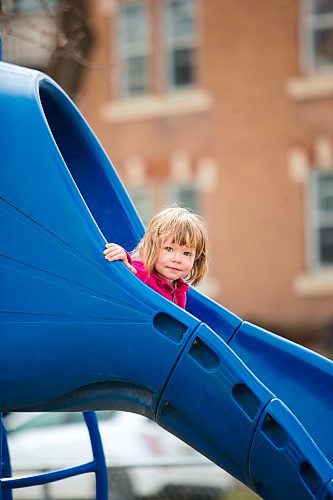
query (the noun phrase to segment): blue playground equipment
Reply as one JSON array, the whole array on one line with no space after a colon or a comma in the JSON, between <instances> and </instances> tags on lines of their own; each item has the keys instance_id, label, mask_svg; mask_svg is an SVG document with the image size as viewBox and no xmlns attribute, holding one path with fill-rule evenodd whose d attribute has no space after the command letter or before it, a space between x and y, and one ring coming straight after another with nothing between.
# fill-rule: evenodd
<instances>
[{"instance_id":1,"label":"blue playground equipment","mask_svg":"<svg viewBox=\"0 0 333 500\"><path fill-rule=\"evenodd\" d=\"M182 439L266 499L333 499L333 362L302 347L244 321L194 289L190 291L187 311L182 310L143 284L121 262L107 263L102 253L106 239L115 241L129 249L134 247L144 232L142 224L108 157L76 107L58 85L45 75L36 71L0 63L0 148L1 154L0 213L1 239L0 275L1 291L0 411L86 411L102 409L119 409L143 414ZM3 466L0 481L0 498L8 499L10 467ZM103 471L103 458L95 469ZM3 444L2 462L8 456Z\"/></svg>"}]
</instances>

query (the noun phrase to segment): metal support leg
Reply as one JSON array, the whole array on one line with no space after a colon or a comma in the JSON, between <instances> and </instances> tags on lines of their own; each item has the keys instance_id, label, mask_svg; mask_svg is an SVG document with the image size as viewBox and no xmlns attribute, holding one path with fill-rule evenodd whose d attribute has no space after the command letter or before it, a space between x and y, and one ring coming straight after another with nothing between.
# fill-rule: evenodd
<instances>
[{"instance_id":1,"label":"metal support leg","mask_svg":"<svg viewBox=\"0 0 333 500\"><path fill-rule=\"evenodd\" d=\"M89 432L92 449L94 464L95 464L96 486L96 500L108 500L108 483L107 470L102 442L98 427L98 422L96 414L93 412L84 412L83 414Z\"/></svg>"},{"instance_id":2,"label":"metal support leg","mask_svg":"<svg viewBox=\"0 0 333 500\"><path fill-rule=\"evenodd\" d=\"M107 470L103 448L98 426L97 415L93 412L84 412L83 414L89 433L91 444L93 457L93 461L80 465L27 477L11 477L10 459L6 436L6 432L1 418L1 430L0 434L1 438L0 448L1 454L0 498L0 500L12 500L12 489L39 485L43 485L77 475L94 472L96 480L96 500L108 500L108 485Z\"/></svg>"},{"instance_id":3,"label":"metal support leg","mask_svg":"<svg viewBox=\"0 0 333 500\"><path fill-rule=\"evenodd\" d=\"M0 462L1 466L0 475L0 500L13 500L12 494L12 490L2 489L2 479L11 477L11 473L10 457L8 448L7 435L6 430L3 424L3 417L1 412L0 415Z\"/></svg>"}]
</instances>

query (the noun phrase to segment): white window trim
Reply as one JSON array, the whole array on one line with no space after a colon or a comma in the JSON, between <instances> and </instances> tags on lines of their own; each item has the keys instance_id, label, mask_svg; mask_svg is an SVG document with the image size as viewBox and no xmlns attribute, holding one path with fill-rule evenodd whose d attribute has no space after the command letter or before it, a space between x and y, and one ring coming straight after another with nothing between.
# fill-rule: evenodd
<instances>
[{"instance_id":1,"label":"white window trim","mask_svg":"<svg viewBox=\"0 0 333 500\"><path fill-rule=\"evenodd\" d=\"M116 88L116 95L123 99L130 99L146 94L132 94L129 90L129 86L128 75L126 71L124 73L123 68L132 55L144 56L147 62L146 74L147 80L147 86L146 93L149 93L150 89L150 65L151 55L150 38L151 40L148 6L146 0L137 0L137 2L143 6L147 34L146 39L142 45L135 44L134 48L127 45L123 46L121 44L119 30L120 32L120 10L118 5L114 34L115 48L115 59L120 72L120 77L117 81Z\"/></svg>"},{"instance_id":2,"label":"white window trim","mask_svg":"<svg viewBox=\"0 0 333 500\"><path fill-rule=\"evenodd\" d=\"M204 113L209 112L213 109L213 97L204 90L196 89L191 90L181 91L170 94L156 95L150 95L139 97L133 97L109 102L102 108L102 116L107 122L118 123L129 122L139 120L146 120L167 117L180 116L188 114Z\"/></svg>"},{"instance_id":3,"label":"white window trim","mask_svg":"<svg viewBox=\"0 0 333 500\"><path fill-rule=\"evenodd\" d=\"M309 35L311 0L299 0L300 21L299 26L300 66L303 76L293 77L287 80L286 85L286 93L292 99L298 101L322 98L327 98L333 96L333 67L319 70L315 68L313 47L310 42ZM331 26L333 22L330 20ZM333 19L333 14L330 18Z\"/></svg>"},{"instance_id":4,"label":"white window trim","mask_svg":"<svg viewBox=\"0 0 333 500\"><path fill-rule=\"evenodd\" d=\"M314 29L318 28L333 27L333 13L324 15L323 15L321 20L319 14L315 15L311 14L312 0L301 0L300 13L301 13L300 34L301 58L301 67L304 72L312 74L317 72L322 73L329 72L329 73L333 72L333 65L317 70L315 62L315 56L313 44L310 39L310 33L312 33Z\"/></svg>"},{"instance_id":5,"label":"white window trim","mask_svg":"<svg viewBox=\"0 0 333 500\"><path fill-rule=\"evenodd\" d=\"M165 81L165 64L163 57L152 58L153 49L148 43L149 49L147 55L151 65L152 61L156 67L150 67L150 76L155 73L156 79L152 83L149 79L147 95L127 95L121 93L121 80L117 79L113 85L113 99L101 108L101 118L110 123L129 123L133 121L182 116L210 112L213 108L213 98L211 94L200 87L199 69L197 68L197 79L192 86L178 86L168 88ZM199 60L200 56L198 52L200 33L198 21L200 0L193 0L195 4L195 22L196 30L194 34L197 66L199 66ZM113 0L112 5L112 13L116 27L118 22L119 6ZM114 34L114 59L119 66L118 44L117 35ZM158 22L163 23L164 5L158 11ZM165 56L163 33L160 40L160 49ZM152 29L148 21L148 41Z\"/></svg>"},{"instance_id":6,"label":"white window trim","mask_svg":"<svg viewBox=\"0 0 333 500\"><path fill-rule=\"evenodd\" d=\"M286 87L286 94L292 99L296 101L300 101L314 99L328 98L333 96L333 73L319 73L315 74L299 77L294 77L287 80Z\"/></svg>"},{"instance_id":7,"label":"white window trim","mask_svg":"<svg viewBox=\"0 0 333 500\"><path fill-rule=\"evenodd\" d=\"M198 18L198 4L197 0L192 0L194 12L194 26L195 28L193 34L185 36L185 34L181 39L175 40L170 37L167 31L167 25L169 21L168 16L169 18L168 4L170 4L171 0L166 0L161 10L161 15L160 24L165 28L161 30L162 36L161 45L163 48L163 58L164 62L162 79L163 77L163 88L167 91L178 91L178 90L195 88L198 84L198 82L194 81L190 84L182 85L175 85L171 80L170 57L169 53L172 49L179 48L191 48L194 52L194 75L195 77L198 63L198 59L197 54L199 45L198 40L197 20Z\"/></svg>"},{"instance_id":8,"label":"white window trim","mask_svg":"<svg viewBox=\"0 0 333 500\"><path fill-rule=\"evenodd\" d=\"M325 175L325 173L332 174L332 171L325 172L323 171L312 171L309 184L308 196L310 197L308 200L308 207L309 213L308 217L309 225L309 230L311 233L318 232L318 228L326 227L327 222L325 214L325 222L323 225L323 213L316 207L314 207L314 200L317 201L319 197L318 186L318 179L320 175ZM333 270L333 263L327 264L320 262L318 243L318 239L314 237L310 234L310 266L314 271L320 271Z\"/></svg>"},{"instance_id":9,"label":"white window trim","mask_svg":"<svg viewBox=\"0 0 333 500\"><path fill-rule=\"evenodd\" d=\"M298 295L305 297L316 296L322 296L333 295L333 269L325 269L311 272L307 272L302 274L297 277L294 283L294 289Z\"/></svg>"},{"instance_id":10,"label":"white window trim","mask_svg":"<svg viewBox=\"0 0 333 500\"><path fill-rule=\"evenodd\" d=\"M295 292L300 296L305 297L328 296L333 294L333 264L329 264L327 265L318 263L318 255L317 243L313 237L313 216L316 220L318 213L313 213L311 205L312 203L311 199L314 195L313 190L316 190L316 183L312 183L309 175L308 179L307 188L305 192L305 198L307 217L305 217L306 253L306 261L308 270L297 276L293 284Z\"/></svg>"}]
</instances>

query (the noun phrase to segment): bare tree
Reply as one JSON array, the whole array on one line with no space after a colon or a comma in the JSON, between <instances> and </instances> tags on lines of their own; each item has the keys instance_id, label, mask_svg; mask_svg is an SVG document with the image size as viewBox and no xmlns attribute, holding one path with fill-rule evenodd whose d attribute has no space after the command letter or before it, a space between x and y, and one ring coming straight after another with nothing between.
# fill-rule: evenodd
<instances>
[{"instance_id":1,"label":"bare tree","mask_svg":"<svg viewBox=\"0 0 333 500\"><path fill-rule=\"evenodd\" d=\"M89 6L87 0L59 0L56 10L52 9L48 0L40 0L39 6L44 16L50 23L41 22L40 16L26 15L19 11L19 6L15 0L0 0L0 29L2 33L4 45L13 46L25 45L23 51L27 52L27 48L43 50L48 53L47 63L38 65L38 60L34 66L46 72L60 84L72 98L76 97L82 78L85 69L93 69L94 65L88 60L94 43L94 36L92 27L89 21ZM15 62L9 58L8 62Z\"/></svg>"},{"instance_id":2,"label":"bare tree","mask_svg":"<svg viewBox=\"0 0 333 500\"><path fill-rule=\"evenodd\" d=\"M49 64L48 72L73 98L77 94L81 81L84 69L92 67L92 63L88 60L94 41L94 37L92 28L88 20L89 18L87 0L61 0L60 3L58 23L58 38L55 50Z\"/></svg>"}]
</instances>

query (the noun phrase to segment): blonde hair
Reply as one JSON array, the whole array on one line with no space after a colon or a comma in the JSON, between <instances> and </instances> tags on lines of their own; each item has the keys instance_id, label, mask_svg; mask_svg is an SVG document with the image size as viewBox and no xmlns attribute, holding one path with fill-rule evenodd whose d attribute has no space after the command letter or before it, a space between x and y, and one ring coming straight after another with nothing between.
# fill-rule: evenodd
<instances>
[{"instance_id":1,"label":"blonde hair","mask_svg":"<svg viewBox=\"0 0 333 500\"><path fill-rule=\"evenodd\" d=\"M194 286L200 283L205 276L208 268L207 257L207 246L208 240L206 228L203 219L197 215L184 208L173 206L163 210L153 217L144 236L134 251L133 256L139 258L144 264L146 269L149 274L153 272L155 264L162 246L165 241L171 239L172 242L195 250L195 258L193 267L190 273L186 278L186 281Z\"/></svg>"}]
</instances>

